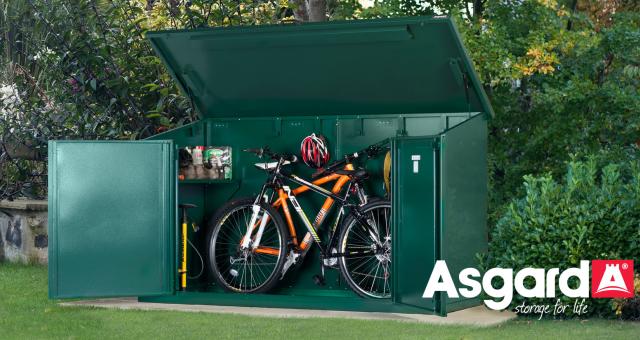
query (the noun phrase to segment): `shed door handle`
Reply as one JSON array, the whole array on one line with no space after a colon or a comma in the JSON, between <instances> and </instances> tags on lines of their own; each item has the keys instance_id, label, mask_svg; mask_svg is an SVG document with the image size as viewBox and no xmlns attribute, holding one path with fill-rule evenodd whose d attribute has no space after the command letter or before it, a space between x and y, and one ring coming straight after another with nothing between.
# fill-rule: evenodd
<instances>
[{"instance_id":1,"label":"shed door handle","mask_svg":"<svg viewBox=\"0 0 640 340\"><path fill-rule=\"evenodd\" d=\"M419 163L421 159L421 156L419 155L413 155L412 154L411 159L413 163L413 173L419 173Z\"/></svg>"}]
</instances>

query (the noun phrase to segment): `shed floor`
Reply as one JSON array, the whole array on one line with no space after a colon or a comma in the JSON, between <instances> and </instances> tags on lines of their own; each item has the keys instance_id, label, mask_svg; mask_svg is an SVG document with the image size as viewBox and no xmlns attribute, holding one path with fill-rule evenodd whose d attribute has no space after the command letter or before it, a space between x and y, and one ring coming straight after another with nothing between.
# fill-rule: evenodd
<instances>
[{"instance_id":1,"label":"shed floor","mask_svg":"<svg viewBox=\"0 0 640 340\"><path fill-rule=\"evenodd\" d=\"M493 326L517 317L514 313L506 311L501 312L490 310L483 306L478 306L450 313L446 318L434 315L389 313L355 312L320 310L245 307L227 306L199 305L173 304L138 302L136 298L126 298L122 299L100 299L59 303L64 306L88 306L101 308L151 310L165 310L191 312L224 313L269 317L299 317L303 318L312 317L365 319L374 320L393 320L445 325L466 325L482 327Z\"/></svg>"}]
</instances>

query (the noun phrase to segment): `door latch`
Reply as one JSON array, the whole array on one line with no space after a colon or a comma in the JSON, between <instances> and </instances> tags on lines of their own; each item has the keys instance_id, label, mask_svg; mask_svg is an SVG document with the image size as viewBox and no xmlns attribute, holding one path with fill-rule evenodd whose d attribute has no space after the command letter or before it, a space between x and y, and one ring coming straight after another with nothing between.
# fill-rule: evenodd
<instances>
[{"instance_id":1,"label":"door latch","mask_svg":"<svg viewBox=\"0 0 640 340\"><path fill-rule=\"evenodd\" d=\"M412 154L411 159L413 162L413 173L419 173L419 161L421 160L421 156L419 155L413 155Z\"/></svg>"}]
</instances>

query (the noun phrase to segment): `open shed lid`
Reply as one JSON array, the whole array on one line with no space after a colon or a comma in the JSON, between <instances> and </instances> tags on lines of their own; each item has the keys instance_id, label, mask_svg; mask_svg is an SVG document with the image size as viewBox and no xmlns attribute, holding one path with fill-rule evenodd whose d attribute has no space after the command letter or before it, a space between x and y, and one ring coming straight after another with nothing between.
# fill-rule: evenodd
<instances>
[{"instance_id":1,"label":"open shed lid","mask_svg":"<svg viewBox=\"0 0 640 340\"><path fill-rule=\"evenodd\" d=\"M288 25L258 26L151 32L147 34L156 52L168 67L170 72L186 95L190 96L202 117L223 117L313 115L483 112L493 115L492 109L452 21L447 18L414 18L350 21Z\"/></svg>"}]
</instances>

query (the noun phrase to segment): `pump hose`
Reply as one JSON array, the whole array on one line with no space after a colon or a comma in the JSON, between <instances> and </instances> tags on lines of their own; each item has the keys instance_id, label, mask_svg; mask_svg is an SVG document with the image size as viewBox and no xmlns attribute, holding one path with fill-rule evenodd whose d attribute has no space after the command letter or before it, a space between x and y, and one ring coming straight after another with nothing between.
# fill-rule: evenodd
<instances>
[{"instance_id":1,"label":"pump hose","mask_svg":"<svg viewBox=\"0 0 640 340\"><path fill-rule=\"evenodd\" d=\"M196 279L200 277L203 273L204 269L204 263L202 255L200 253L197 248L193 245L189 239L187 239L188 244L190 245L197 254L200 260L201 266L201 267L200 271L198 275L193 277L187 276L188 279Z\"/></svg>"}]
</instances>

